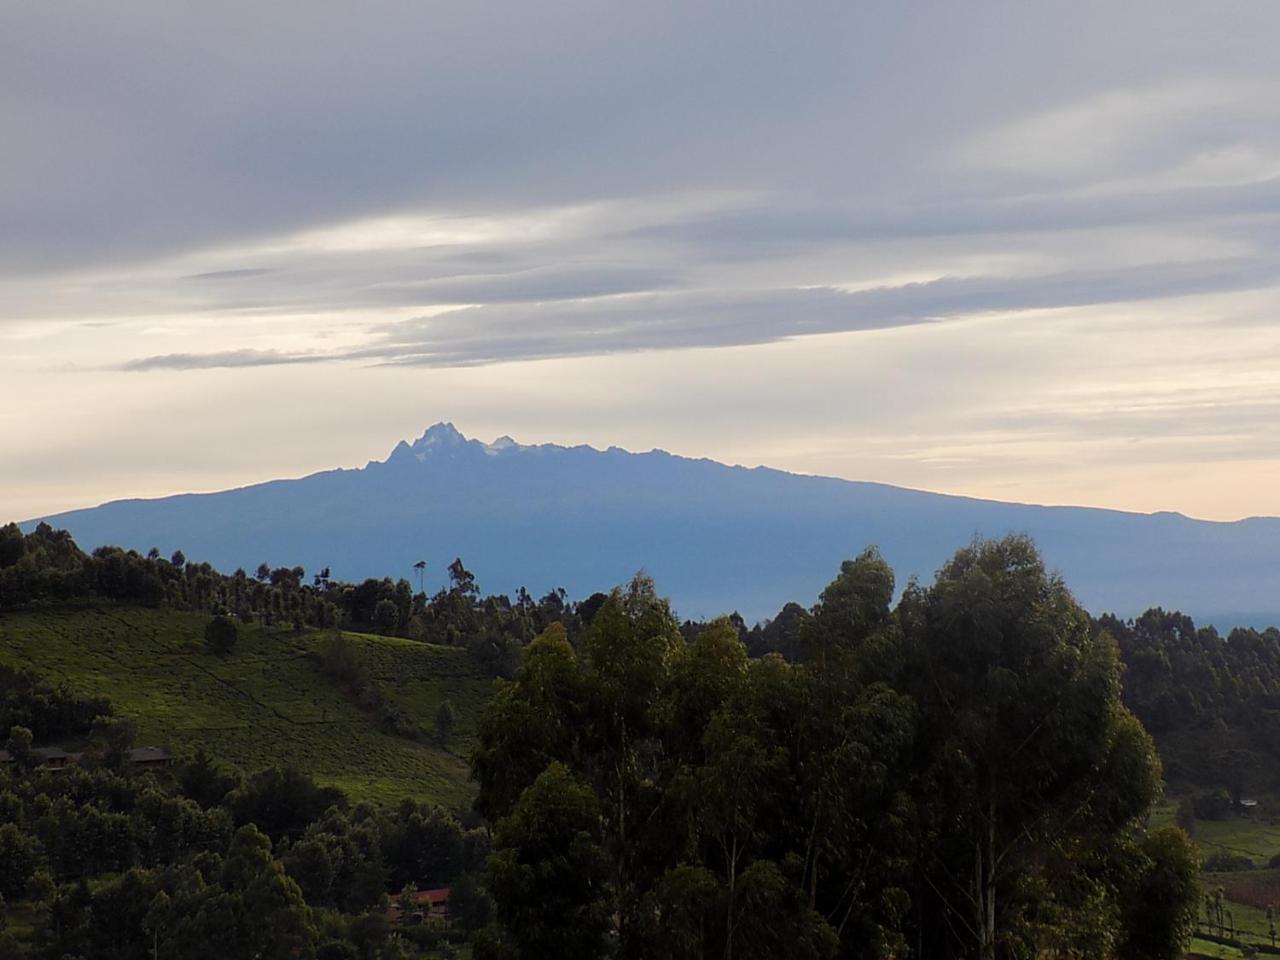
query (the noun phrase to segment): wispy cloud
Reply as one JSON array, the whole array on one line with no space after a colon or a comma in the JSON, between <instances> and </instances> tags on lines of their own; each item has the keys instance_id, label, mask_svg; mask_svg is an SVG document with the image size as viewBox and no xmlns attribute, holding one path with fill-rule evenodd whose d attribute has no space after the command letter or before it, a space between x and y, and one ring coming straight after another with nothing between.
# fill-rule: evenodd
<instances>
[{"instance_id":1,"label":"wispy cloud","mask_svg":"<svg viewBox=\"0 0 1280 960\"><path fill-rule=\"evenodd\" d=\"M318 355L303 355L289 354L274 350L241 349L237 350L195 354L189 353L175 353L138 358L119 365L118 369L125 371L142 372L157 370L182 370L255 367L320 362L330 358Z\"/></svg>"},{"instance_id":2,"label":"wispy cloud","mask_svg":"<svg viewBox=\"0 0 1280 960\"><path fill-rule=\"evenodd\" d=\"M467 307L371 328L365 345L324 354L295 355L272 350L244 350L199 354L173 354L128 361L121 369L134 371L284 364L343 359L426 366L456 366L637 351L750 345L823 334L878 330L998 313L1013 313L1172 298L1263 288L1280 284L1280 262L1254 258L1163 263L1134 268L1016 277L955 277L851 291L830 287L752 291L688 291L526 300Z\"/></svg>"}]
</instances>

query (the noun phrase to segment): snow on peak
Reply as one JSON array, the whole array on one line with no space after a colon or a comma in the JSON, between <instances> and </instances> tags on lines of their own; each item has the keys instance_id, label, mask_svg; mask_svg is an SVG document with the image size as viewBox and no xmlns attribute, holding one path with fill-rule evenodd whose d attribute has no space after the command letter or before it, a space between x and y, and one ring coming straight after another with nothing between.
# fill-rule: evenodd
<instances>
[{"instance_id":1,"label":"snow on peak","mask_svg":"<svg viewBox=\"0 0 1280 960\"><path fill-rule=\"evenodd\" d=\"M504 435L494 440L492 443L482 444L487 455L495 456L507 451L524 449L524 445L520 444L508 435Z\"/></svg>"},{"instance_id":2,"label":"snow on peak","mask_svg":"<svg viewBox=\"0 0 1280 960\"><path fill-rule=\"evenodd\" d=\"M414 450L445 446L454 446L466 442L466 438L456 429L452 422L439 422L430 426L419 439L414 442L413 446Z\"/></svg>"},{"instance_id":3,"label":"snow on peak","mask_svg":"<svg viewBox=\"0 0 1280 960\"><path fill-rule=\"evenodd\" d=\"M412 442L401 441L392 452L388 460L403 461L412 459L422 463L434 455L472 450L491 456L534 449L518 442L508 435L501 436L489 443L467 438L450 422L439 422L431 426L417 439Z\"/></svg>"}]
</instances>

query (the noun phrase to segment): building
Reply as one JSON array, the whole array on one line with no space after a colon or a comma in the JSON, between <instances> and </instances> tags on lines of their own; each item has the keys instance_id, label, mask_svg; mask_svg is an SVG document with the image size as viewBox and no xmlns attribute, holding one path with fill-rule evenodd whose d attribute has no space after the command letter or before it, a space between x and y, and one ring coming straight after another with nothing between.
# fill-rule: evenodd
<instances>
[{"instance_id":1,"label":"building","mask_svg":"<svg viewBox=\"0 0 1280 960\"><path fill-rule=\"evenodd\" d=\"M174 757L166 750L156 747L139 747L129 751L126 761L129 766L140 769L154 769L168 767L174 763ZM58 747L38 747L31 751L40 761L39 766L49 769L59 770L81 763L85 756L85 752L69 752ZM8 764L13 762L13 756L6 750L0 750L0 764Z\"/></svg>"},{"instance_id":2,"label":"building","mask_svg":"<svg viewBox=\"0 0 1280 960\"><path fill-rule=\"evenodd\" d=\"M49 769L63 769L71 765L78 764L83 757L83 753L77 752L68 752L57 747L41 747L32 749L32 754L41 760L39 765ZM0 750L0 764L12 763L15 759L7 750Z\"/></svg>"},{"instance_id":3,"label":"building","mask_svg":"<svg viewBox=\"0 0 1280 960\"><path fill-rule=\"evenodd\" d=\"M165 749L151 746L133 748L128 752L127 761L130 766L145 769L165 768L173 764L175 758Z\"/></svg>"},{"instance_id":4,"label":"building","mask_svg":"<svg viewBox=\"0 0 1280 960\"><path fill-rule=\"evenodd\" d=\"M393 897L387 913L387 919L394 924L415 925L428 924L448 927L450 920L449 907L450 887L418 891L411 895L412 908L407 916L402 916L401 896Z\"/></svg>"}]
</instances>

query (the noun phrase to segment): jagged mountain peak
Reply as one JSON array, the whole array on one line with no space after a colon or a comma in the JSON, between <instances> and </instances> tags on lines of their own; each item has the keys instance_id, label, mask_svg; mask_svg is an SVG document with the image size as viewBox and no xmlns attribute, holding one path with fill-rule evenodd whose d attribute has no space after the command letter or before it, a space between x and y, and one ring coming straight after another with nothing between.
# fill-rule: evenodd
<instances>
[{"instance_id":1,"label":"jagged mountain peak","mask_svg":"<svg viewBox=\"0 0 1280 960\"><path fill-rule=\"evenodd\" d=\"M422 435L411 443L403 440L397 444L386 462L426 462L429 458L442 454L454 454L464 451L480 453L490 456L535 449L531 446L519 443L509 435L502 435L489 444L466 436L450 421L440 421L429 426Z\"/></svg>"},{"instance_id":2,"label":"jagged mountain peak","mask_svg":"<svg viewBox=\"0 0 1280 960\"><path fill-rule=\"evenodd\" d=\"M421 436L412 445L414 449L424 449L438 447L455 446L469 441L450 421L440 421L428 427Z\"/></svg>"}]
</instances>

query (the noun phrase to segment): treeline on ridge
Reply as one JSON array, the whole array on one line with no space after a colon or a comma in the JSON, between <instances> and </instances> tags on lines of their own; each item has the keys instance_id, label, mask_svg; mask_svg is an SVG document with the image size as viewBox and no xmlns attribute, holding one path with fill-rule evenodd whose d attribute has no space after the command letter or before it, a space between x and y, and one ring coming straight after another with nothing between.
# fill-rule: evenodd
<instances>
[{"instance_id":1,"label":"treeline on ridge","mask_svg":"<svg viewBox=\"0 0 1280 960\"><path fill-rule=\"evenodd\" d=\"M313 575L309 583L303 567L271 567L263 562L251 576L242 569L227 575L202 562L189 562L180 550L165 559L154 549L145 554L105 545L86 555L67 532L42 523L26 535L13 523L0 528L0 612L76 603L115 602L230 615L239 621L288 626L364 630L436 643L464 646L495 676L510 676L518 665L521 649L550 623L559 622L575 634L605 596L601 593L578 604L569 603L563 590L551 591L537 601L521 588L514 600L504 595L481 597L473 574L457 559L448 568L449 586L430 597L414 591L407 579L368 579L356 585L332 579L327 568Z\"/></svg>"}]
</instances>

